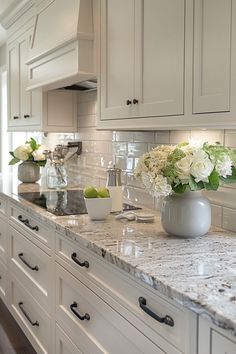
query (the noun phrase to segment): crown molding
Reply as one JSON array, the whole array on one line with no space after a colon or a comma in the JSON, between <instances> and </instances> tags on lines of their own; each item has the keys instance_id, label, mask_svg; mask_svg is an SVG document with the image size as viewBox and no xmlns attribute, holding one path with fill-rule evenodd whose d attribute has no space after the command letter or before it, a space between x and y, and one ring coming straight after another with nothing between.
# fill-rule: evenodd
<instances>
[{"instance_id":1,"label":"crown molding","mask_svg":"<svg viewBox=\"0 0 236 354\"><path fill-rule=\"evenodd\" d=\"M31 8L35 5L35 1L37 0L21 0L20 3L17 4L13 3L9 8L4 11L0 17L0 22L2 26L6 29L7 29L20 17Z\"/></svg>"}]
</instances>

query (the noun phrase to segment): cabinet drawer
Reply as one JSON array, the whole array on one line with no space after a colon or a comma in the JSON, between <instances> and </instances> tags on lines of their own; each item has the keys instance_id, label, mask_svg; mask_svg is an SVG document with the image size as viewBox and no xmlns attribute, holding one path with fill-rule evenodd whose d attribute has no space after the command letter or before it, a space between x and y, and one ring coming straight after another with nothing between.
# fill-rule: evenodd
<instances>
[{"instance_id":1,"label":"cabinet drawer","mask_svg":"<svg viewBox=\"0 0 236 354\"><path fill-rule=\"evenodd\" d=\"M138 328L156 344L160 346L160 336L173 345L180 350L184 352L188 352L188 332L190 325L190 312L181 307L174 306L171 302L165 300L158 292L150 291L145 287L120 272L106 262L98 259L86 250L68 241L62 236L57 233L56 242L56 251L59 256L65 260L77 271L76 276L83 282L85 277L93 283L97 285L105 291L128 310L133 316L129 319ZM139 297L146 299L146 306L156 314L161 317L170 316L174 322L174 326L172 326L159 322L143 311L139 304ZM79 265L72 260L72 255L76 252L76 259L82 263L88 262L88 267Z\"/></svg>"},{"instance_id":2,"label":"cabinet drawer","mask_svg":"<svg viewBox=\"0 0 236 354\"><path fill-rule=\"evenodd\" d=\"M12 205L10 207L10 220L13 221L15 226L20 228L24 230L30 235L34 237L46 245L50 248L52 248L54 237L54 233L51 229L44 226L42 222L37 220L32 217L26 212Z\"/></svg>"},{"instance_id":3,"label":"cabinet drawer","mask_svg":"<svg viewBox=\"0 0 236 354\"><path fill-rule=\"evenodd\" d=\"M7 213L7 202L0 194L0 213L6 215Z\"/></svg>"},{"instance_id":4,"label":"cabinet drawer","mask_svg":"<svg viewBox=\"0 0 236 354\"><path fill-rule=\"evenodd\" d=\"M71 340L66 334L60 327L61 326L56 325L56 353L59 354L83 354L83 352L78 349L78 348Z\"/></svg>"},{"instance_id":5,"label":"cabinet drawer","mask_svg":"<svg viewBox=\"0 0 236 354\"><path fill-rule=\"evenodd\" d=\"M51 258L47 254L12 227L10 225L9 230L9 234L11 246L10 247L10 266L11 270L15 273L17 277L26 288L30 290L31 294L46 308L51 311L51 305L50 301L52 298L51 294L52 290L53 268Z\"/></svg>"},{"instance_id":6,"label":"cabinet drawer","mask_svg":"<svg viewBox=\"0 0 236 354\"><path fill-rule=\"evenodd\" d=\"M235 354L236 352L236 343L227 338L221 334L213 330L211 336L212 344L211 342L212 354L220 354L224 353L229 354Z\"/></svg>"},{"instance_id":7,"label":"cabinet drawer","mask_svg":"<svg viewBox=\"0 0 236 354\"><path fill-rule=\"evenodd\" d=\"M0 261L0 296L3 300L4 301L6 294L6 268L4 264Z\"/></svg>"},{"instance_id":8,"label":"cabinet drawer","mask_svg":"<svg viewBox=\"0 0 236 354\"><path fill-rule=\"evenodd\" d=\"M14 276L11 276L11 290L10 309L14 317L26 335L38 354L49 354L53 353L52 345L53 339L52 323L51 319L48 315L43 309L34 299L18 282Z\"/></svg>"},{"instance_id":9,"label":"cabinet drawer","mask_svg":"<svg viewBox=\"0 0 236 354\"><path fill-rule=\"evenodd\" d=\"M7 225L8 227L6 220L0 216L0 260L3 260L1 261L6 262L7 254L6 255L7 245Z\"/></svg>"},{"instance_id":10,"label":"cabinet drawer","mask_svg":"<svg viewBox=\"0 0 236 354\"><path fill-rule=\"evenodd\" d=\"M127 321L77 279L60 266L56 264L56 319L59 324L66 332L70 334L72 340L79 349L84 353L92 354L101 353L119 354L123 352L133 354L143 353L156 354L164 353Z\"/></svg>"}]
</instances>

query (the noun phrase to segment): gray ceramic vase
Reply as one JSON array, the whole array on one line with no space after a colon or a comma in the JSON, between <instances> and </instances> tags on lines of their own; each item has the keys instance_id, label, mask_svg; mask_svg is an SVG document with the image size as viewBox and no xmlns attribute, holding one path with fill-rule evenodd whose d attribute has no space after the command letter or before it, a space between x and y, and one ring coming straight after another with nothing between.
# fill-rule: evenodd
<instances>
[{"instance_id":1,"label":"gray ceramic vase","mask_svg":"<svg viewBox=\"0 0 236 354\"><path fill-rule=\"evenodd\" d=\"M197 191L190 191L180 195L174 194L164 198L161 215L161 219L162 225L164 229L168 234L180 237L190 238L195 237L202 236L208 232L211 225L211 207L208 199L202 196L201 192Z\"/></svg>"},{"instance_id":2,"label":"gray ceramic vase","mask_svg":"<svg viewBox=\"0 0 236 354\"><path fill-rule=\"evenodd\" d=\"M21 182L26 183L34 183L40 179L40 168L35 162L31 161L23 161L18 167L18 178Z\"/></svg>"}]
</instances>

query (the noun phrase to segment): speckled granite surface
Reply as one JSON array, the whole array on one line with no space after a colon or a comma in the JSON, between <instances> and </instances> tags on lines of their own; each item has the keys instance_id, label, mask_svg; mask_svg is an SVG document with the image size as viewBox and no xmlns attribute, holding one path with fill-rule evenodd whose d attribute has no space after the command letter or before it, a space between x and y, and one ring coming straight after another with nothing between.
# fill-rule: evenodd
<instances>
[{"instance_id":1,"label":"speckled granite surface","mask_svg":"<svg viewBox=\"0 0 236 354\"><path fill-rule=\"evenodd\" d=\"M18 191L33 191L41 189L39 185L21 185L17 186L17 182L12 183L11 178L3 177L0 183L0 193L9 197L11 201L22 206L24 210L31 213L69 238L81 244L126 272L143 281L178 303L207 318L217 325L230 331L236 336L236 234L213 227L207 235L194 239L182 239L168 236L163 230L160 223L160 216L156 214L154 224L144 224L133 221L118 221L111 214L106 221L92 222L87 215L57 217L36 206L17 197Z\"/></svg>"}]
</instances>

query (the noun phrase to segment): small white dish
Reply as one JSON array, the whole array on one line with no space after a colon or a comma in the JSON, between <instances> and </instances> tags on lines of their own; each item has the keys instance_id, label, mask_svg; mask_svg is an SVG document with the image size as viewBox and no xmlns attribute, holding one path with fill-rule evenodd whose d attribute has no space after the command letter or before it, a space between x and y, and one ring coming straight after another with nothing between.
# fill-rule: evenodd
<instances>
[{"instance_id":1,"label":"small white dish","mask_svg":"<svg viewBox=\"0 0 236 354\"><path fill-rule=\"evenodd\" d=\"M111 211L112 203L112 198L84 198L88 214L91 220L105 220Z\"/></svg>"}]
</instances>

